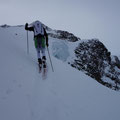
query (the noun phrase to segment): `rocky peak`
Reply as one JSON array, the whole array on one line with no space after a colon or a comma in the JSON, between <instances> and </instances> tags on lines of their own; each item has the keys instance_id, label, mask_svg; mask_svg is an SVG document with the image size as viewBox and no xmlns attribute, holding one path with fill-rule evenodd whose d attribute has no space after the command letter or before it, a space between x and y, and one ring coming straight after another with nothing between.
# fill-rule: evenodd
<instances>
[{"instance_id":1,"label":"rocky peak","mask_svg":"<svg viewBox=\"0 0 120 120\"><path fill-rule=\"evenodd\" d=\"M78 47L76 47L75 51L75 55L76 57L72 63L71 61L71 66L76 68L76 69L84 71L85 73L95 79L102 84L106 86L116 90L120 89L120 62L117 56L114 56L114 60L111 56L111 54L104 45L104 44L97 39L93 39L85 41L84 40L79 43Z\"/></svg>"},{"instance_id":2,"label":"rocky peak","mask_svg":"<svg viewBox=\"0 0 120 120\"><path fill-rule=\"evenodd\" d=\"M49 36L55 38L62 39L63 40L67 40L71 42L75 42L81 39L77 37L73 34L66 31L58 30L53 30L53 31L48 33Z\"/></svg>"}]
</instances>

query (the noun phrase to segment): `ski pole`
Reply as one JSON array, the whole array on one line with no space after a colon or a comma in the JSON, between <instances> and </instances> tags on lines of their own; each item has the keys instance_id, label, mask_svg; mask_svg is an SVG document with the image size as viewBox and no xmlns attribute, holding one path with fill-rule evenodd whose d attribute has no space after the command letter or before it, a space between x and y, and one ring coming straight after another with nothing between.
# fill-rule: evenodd
<instances>
[{"instance_id":1,"label":"ski pole","mask_svg":"<svg viewBox=\"0 0 120 120\"><path fill-rule=\"evenodd\" d=\"M27 54L29 54L29 45L28 34L28 30L27 32Z\"/></svg>"},{"instance_id":2,"label":"ski pole","mask_svg":"<svg viewBox=\"0 0 120 120\"><path fill-rule=\"evenodd\" d=\"M47 48L49 58L51 65L53 73L54 71L51 59L48 47Z\"/></svg>"}]
</instances>

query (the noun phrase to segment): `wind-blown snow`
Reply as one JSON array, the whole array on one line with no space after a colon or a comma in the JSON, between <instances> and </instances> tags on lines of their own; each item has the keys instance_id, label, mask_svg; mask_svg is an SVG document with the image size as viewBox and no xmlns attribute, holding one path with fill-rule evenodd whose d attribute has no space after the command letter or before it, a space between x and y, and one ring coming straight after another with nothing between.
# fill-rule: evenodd
<instances>
[{"instance_id":1,"label":"wind-blown snow","mask_svg":"<svg viewBox=\"0 0 120 120\"><path fill-rule=\"evenodd\" d=\"M71 67L63 61L67 59L72 52L69 54L70 48L65 49L66 45L71 43L64 44L64 42L59 40L50 38L49 41L49 48L54 67L54 72L52 72L49 60L47 56L48 70L47 77L44 81L42 78L42 75L38 73L38 70L36 52L34 46L33 37L32 33L29 33L29 43L30 53L31 54L27 55L26 42L26 32L23 27L10 27L8 28L0 28L0 56L1 54L0 61L0 120L118 120L120 117L119 110L120 112L120 93L112 90L103 86L91 78L87 76L83 73ZM57 52L57 46L60 44L63 49L58 51L60 56L57 57L62 58L63 62L55 58L55 52ZM65 50L65 53L62 52Z\"/></svg>"}]
</instances>

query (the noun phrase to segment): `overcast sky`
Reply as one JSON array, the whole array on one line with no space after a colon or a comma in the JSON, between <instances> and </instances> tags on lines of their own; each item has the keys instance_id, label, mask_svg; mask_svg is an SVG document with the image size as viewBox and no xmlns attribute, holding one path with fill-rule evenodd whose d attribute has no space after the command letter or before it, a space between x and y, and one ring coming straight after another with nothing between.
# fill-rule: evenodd
<instances>
[{"instance_id":1,"label":"overcast sky","mask_svg":"<svg viewBox=\"0 0 120 120\"><path fill-rule=\"evenodd\" d=\"M108 50L112 52L112 54L119 54L120 56L120 46L119 48L120 42L120 0L0 0L0 25L4 24L15 25L22 25L26 23L26 22L30 23L36 20L39 20L48 26L54 29L57 29L66 30L73 33L82 39L86 39L97 38L104 43Z\"/></svg>"}]
</instances>

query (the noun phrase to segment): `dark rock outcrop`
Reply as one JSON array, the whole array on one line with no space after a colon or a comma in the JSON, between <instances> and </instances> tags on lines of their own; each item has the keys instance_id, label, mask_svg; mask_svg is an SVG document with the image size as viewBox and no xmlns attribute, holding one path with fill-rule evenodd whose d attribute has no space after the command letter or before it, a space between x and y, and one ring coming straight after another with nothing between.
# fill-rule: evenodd
<instances>
[{"instance_id":1,"label":"dark rock outcrop","mask_svg":"<svg viewBox=\"0 0 120 120\"><path fill-rule=\"evenodd\" d=\"M75 36L71 33L67 32L68 31L55 30L54 33L48 33L49 36L55 38L62 39L63 40L67 40L71 42L75 42L81 39Z\"/></svg>"},{"instance_id":2,"label":"dark rock outcrop","mask_svg":"<svg viewBox=\"0 0 120 120\"><path fill-rule=\"evenodd\" d=\"M93 40L82 41L75 50L75 55L76 57L72 63L71 61L71 66L83 71L88 75L90 76L96 80L100 83L108 87L116 90L120 89L120 61L117 56L115 56L111 57L111 54L104 45L105 44L101 43L98 39L91 39Z\"/></svg>"},{"instance_id":3,"label":"dark rock outcrop","mask_svg":"<svg viewBox=\"0 0 120 120\"><path fill-rule=\"evenodd\" d=\"M0 27L5 28L11 27L9 25L5 24L3 25L0 26Z\"/></svg>"}]
</instances>

